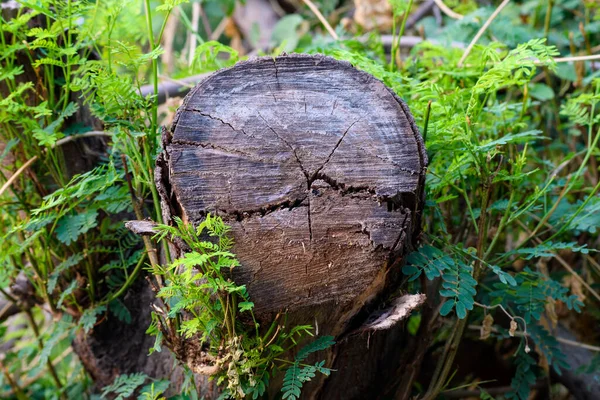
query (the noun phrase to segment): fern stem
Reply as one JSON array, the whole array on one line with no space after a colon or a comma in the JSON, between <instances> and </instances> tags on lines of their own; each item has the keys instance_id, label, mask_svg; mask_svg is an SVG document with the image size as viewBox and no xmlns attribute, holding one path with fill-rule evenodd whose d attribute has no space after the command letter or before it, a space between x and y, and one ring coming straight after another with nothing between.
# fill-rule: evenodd
<instances>
[{"instance_id":1,"label":"fern stem","mask_svg":"<svg viewBox=\"0 0 600 400\"><path fill-rule=\"evenodd\" d=\"M133 187L127 164L126 156L123 153L121 156L125 172L125 176L131 197L135 215L138 220L143 220L144 218L137 196ZM152 267L156 267L159 266L159 263L156 251L149 237L145 236L142 236L143 241Z\"/></svg>"},{"instance_id":2,"label":"fern stem","mask_svg":"<svg viewBox=\"0 0 600 400\"><path fill-rule=\"evenodd\" d=\"M158 86L158 61L155 56L152 59L152 73L154 97L153 99L152 110L150 137L154 139L156 135L157 126L158 120L158 112L157 110L158 106L157 102ZM148 35L149 42L151 51L154 51L156 48L154 38L152 23L152 13L151 9L150 0L145 0L146 16Z\"/></svg>"},{"instance_id":3,"label":"fern stem","mask_svg":"<svg viewBox=\"0 0 600 400\"><path fill-rule=\"evenodd\" d=\"M548 4L545 18L544 27L544 36L548 41L549 37L549 34L551 18L553 8L554 4L554 0L548 0Z\"/></svg>"},{"instance_id":4,"label":"fern stem","mask_svg":"<svg viewBox=\"0 0 600 400\"><path fill-rule=\"evenodd\" d=\"M484 33L491 24L492 22L502 10L511 0L504 0L497 8L488 19L480 29L472 40L463 54L457 65L458 67L462 67L464 62L467 58L474 46Z\"/></svg>"},{"instance_id":5,"label":"fern stem","mask_svg":"<svg viewBox=\"0 0 600 400\"><path fill-rule=\"evenodd\" d=\"M400 42L405 30L406 23L411 9L413 4L413 0L409 0L409 3L407 9L404 14L403 17L400 29L400 31L397 38L396 47L395 57L396 57L396 56L400 58L400 65L402 62L401 57L399 57L400 46ZM392 60L395 64L396 62L395 58Z\"/></svg>"},{"instance_id":6,"label":"fern stem","mask_svg":"<svg viewBox=\"0 0 600 400\"><path fill-rule=\"evenodd\" d=\"M396 43L397 39L396 26L396 19L395 15L392 15L392 42L391 49L390 60L388 68L390 72L393 72L395 56L396 48L397 48Z\"/></svg>"},{"instance_id":7,"label":"fern stem","mask_svg":"<svg viewBox=\"0 0 600 400\"><path fill-rule=\"evenodd\" d=\"M423 137L423 142L426 143L427 137L428 128L431 110L432 102L432 100L430 100L427 105L426 113L424 118Z\"/></svg>"},{"instance_id":8,"label":"fern stem","mask_svg":"<svg viewBox=\"0 0 600 400\"><path fill-rule=\"evenodd\" d=\"M145 257L146 256L142 255L139 260L131 274L128 277L126 281L117 292L110 296L106 303L109 303L118 298L128 289L135 280L141 269L142 268Z\"/></svg>"},{"instance_id":9,"label":"fern stem","mask_svg":"<svg viewBox=\"0 0 600 400\"><path fill-rule=\"evenodd\" d=\"M40 335L39 329L36 323L31 310L25 310L25 313L30 324L37 341L40 352L44 349L44 344L42 339ZM46 363L47 367L58 389L62 392L63 386L53 365L49 357ZM61 393L59 397L66 400L66 397L64 393Z\"/></svg>"}]
</instances>

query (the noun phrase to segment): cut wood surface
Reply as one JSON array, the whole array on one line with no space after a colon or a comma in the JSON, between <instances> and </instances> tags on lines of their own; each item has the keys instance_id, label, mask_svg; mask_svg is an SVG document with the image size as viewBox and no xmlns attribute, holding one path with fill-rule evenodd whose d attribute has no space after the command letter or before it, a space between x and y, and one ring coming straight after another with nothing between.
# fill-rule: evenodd
<instances>
[{"instance_id":1,"label":"cut wood surface","mask_svg":"<svg viewBox=\"0 0 600 400\"><path fill-rule=\"evenodd\" d=\"M158 158L156 174L165 220L176 215L191 223L198 224L208 212L219 215L231 226L235 245L233 250L242 265L233 271L235 282L246 284L258 319L270 321L277 312L287 311L294 322L318 326L321 334L330 334L340 337L358 329L373 309L391 302L389 295L396 290L402 257L414 243L419 232L425 171L427 159L422 140L407 106L381 82L347 63L319 55L288 55L254 59L213 74L190 92L176 115L172 128L164 133L164 152ZM382 346L404 340L396 330L391 337L381 336ZM355 385L353 397L366 393L360 383ZM333 380L351 378L341 372ZM356 348L345 357L361 353ZM328 390L320 388L323 399ZM390 361L381 356L378 363ZM371 378L364 385L374 384Z\"/></svg>"}]
</instances>

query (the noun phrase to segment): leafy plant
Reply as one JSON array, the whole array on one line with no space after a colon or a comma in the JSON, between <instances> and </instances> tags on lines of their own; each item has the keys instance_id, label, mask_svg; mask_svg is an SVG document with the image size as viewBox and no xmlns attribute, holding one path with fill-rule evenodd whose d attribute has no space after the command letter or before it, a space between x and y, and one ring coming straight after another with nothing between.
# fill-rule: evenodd
<instances>
[{"instance_id":1,"label":"leafy plant","mask_svg":"<svg viewBox=\"0 0 600 400\"><path fill-rule=\"evenodd\" d=\"M172 350L178 348L186 340L198 340L207 355L201 362L207 366L194 372L212 375L224 389L224 395L233 398L243 398L247 395L255 399L264 394L271 378L285 361L282 357L293 348L304 335L311 335L311 326L297 326L286 331L285 326L276 319L266 332L262 332L253 312L254 305L250 300L245 285L237 285L230 277L231 270L240 264L230 250L234 242L228 235L230 229L221 218L207 214L204 219L196 228L175 217L175 225L158 225L156 240L182 241L190 250L167 266L153 265L149 271L158 278L159 289L157 296L163 300L163 310L153 312L152 323L148 332L157 336L153 351L160 351L161 342L165 342ZM318 372L328 375L332 371L323 366L325 361L310 365L300 364L312 353L329 348L335 343L331 336L321 336L298 352L285 374L283 390L285 398L298 398L303 383L309 381Z\"/></svg>"},{"instance_id":2,"label":"leafy plant","mask_svg":"<svg viewBox=\"0 0 600 400\"><path fill-rule=\"evenodd\" d=\"M322 336L300 350L294 359L294 361L287 369L284 377L282 391L284 400L287 399L294 400L299 398L301 393L301 389L304 383L309 381L316 376L317 371L329 377L331 370L323 367L325 361L320 361L313 365L302 365L301 363L311 354L328 348L335 344L332 336Z\"/></svg>"}]
</instances>

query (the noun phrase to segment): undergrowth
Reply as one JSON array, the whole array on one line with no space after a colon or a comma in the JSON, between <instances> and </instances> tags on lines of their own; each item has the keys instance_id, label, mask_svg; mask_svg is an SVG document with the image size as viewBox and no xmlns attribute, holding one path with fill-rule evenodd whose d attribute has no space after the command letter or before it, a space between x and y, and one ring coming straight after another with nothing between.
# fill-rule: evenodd
<instances>
[{"instance_id":1,"label":"undergrowth","mask_svg":"<svg viewBox=\"0 0 600 400\"><path fill-rule=\"evenodd\" d=\"M153 321L147 332L156 336L155 346L149 351L160 351L161 342L166 341L171 349L186 345L182 342L191 340L199 342L205 352L201 360L192 360L190 367L195 372L209 375L225 388L223 398L243 398L247 396L256 399L264 395L271 379L280 370L286 370L282 391L284 399L299 399L303 383L311 380L317 371L328 376L332 370L324 366L324 361L311 365L303 363L309 354L329 348L334 342L332 336L320 336L297 353L293 362L286 360L286 354L296 347L303 336L311 335L312 327L307 325L287 327L284 314L282 322L276 317L267 330L262 330L253 313L254 304L250 300L245 285L237 285L230 277L231 270L241 265L230 251L233 243L228 234L230 228L220 218L207 214L205 219L195 228L175 216L173 225L158 225L157 239L182 240L190 250L165 267L157 265L150 268L150 272L164 283L156 295L163 300L164 308L153 311ZM249 316L244 324L244 314Z\"/></svg>"}]
</instances>

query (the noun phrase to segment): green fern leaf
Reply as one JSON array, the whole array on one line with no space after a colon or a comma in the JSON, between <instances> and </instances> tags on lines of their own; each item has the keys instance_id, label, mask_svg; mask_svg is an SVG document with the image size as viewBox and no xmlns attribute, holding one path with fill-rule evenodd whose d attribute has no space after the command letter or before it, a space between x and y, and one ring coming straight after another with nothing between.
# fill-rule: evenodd
<instances>
[{"instance_id":1,"label":"green fern leaf","mask_svg":"<svg viewBox=\"0 0 600 400\"><path fill-rule=\"evenodd\" d=\"M76 265L84 259L83 254L76 254L71 256L64 261L56 267L54 271L49 275L47 286L49 294L52 294L56 286L58 279L63 272Z\"/></svg>"},{"instance_id":2,"label":"green fern leaf","mask_svg":"<svg viewBox=\"0 0 600 400\"><path fill-rule=\"evenodd\" d=\"M319 336L318 338L301 349L294 359L300 362L306 359L309 355L318 351L324 350L334 345L335 343L333 336Z\"/></svg>"},{"instance_id":3,"label":"green fern leaf","mask_svg":"<svg viewBox=\"0 0 600 400\"><path fill-rule=\"evenodd\" d=\"M112 384L103 388L101 396L104 399L109 398L108 395L110 394L117 395L114 397L109 397L115 400L123 400L132 396L135 391L138 387L142 386L148 377L146 374L140 373L134 373L132 374L125 374L117 376L114 380Z\"/></svg>"},{"instance_id":4,"label":"green fern leaf","mask_svg":"<svg viewBox=\"0 0 600 400\"><path fill-rule=\"evenodd\" d=\"M75 241L76 241L79 236L96 226L97 222L96 221L98 214L98 210L88 210L88 211L75 215L68 215L61 218L57 223L56 232L57 238L64 244L69 245Z\"/></svg>"}]
</instances>

